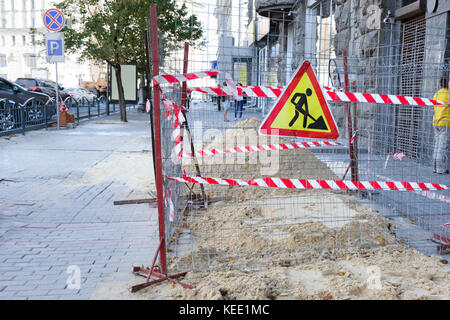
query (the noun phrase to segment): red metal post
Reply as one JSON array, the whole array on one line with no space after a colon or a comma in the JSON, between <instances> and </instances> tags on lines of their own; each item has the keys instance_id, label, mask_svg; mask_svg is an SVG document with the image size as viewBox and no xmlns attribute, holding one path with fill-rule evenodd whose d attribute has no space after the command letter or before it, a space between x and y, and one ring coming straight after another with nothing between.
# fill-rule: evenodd
<instances>
[{"instance_id":1,"label":"red metal post","mask_svg":"<svg viewBox=\"0 0 450 320\"><path fill-rule=\"evenodd\" d=\"M149 38L148 32L146 29L143 34L144 36L144 40L146 56L146 74L147 88L146 86L147 97L151 102L152 100L152 90L150 65L151 65L150 57ZM151 132L152 152L154 172L154 176L156 176L155 153L155 143L154 139L155 137L154 133L153 116L153 104L154 103L150 102L150 108L149 113Z\"/></svg>"},{"instance_id":2,"label":"red metal post","mask_svg":"<svg viewBox=\"0 0 450 320\"><path fill-rule=\"evenodd\" d=\"M164 204L163 193L162 159L161 142L160 111L160 90L159 85L153 85L154 111L154 123L155 145L156 182L158 206L159 234L161 243L160 250L160 264L162 273L167 274L166 251L165 226ZM153 68L153 76L159 75L159 55L158 36L157 13L156 5L150 5L150 19L151 41Z\"/></svg>"},{"instance_id":3,"label":"red metal post","mask_svg":"<svg viewBox=\"0 0 450 320\"><path fill-rule=\"evenodd\" d=\"M357 180L356 176L356 172L355 168L356 168L355 158L353 144L351 141L353 134L352 118L351 114L350 103L346 101L345 105L346 107L347 123L348 135L349 145L350 165L351 169L352 181L356 181ZM344 80L345 78L344 84L345 92L349 91L348 65L347 58L347 53L344 49L342 53L343 55Z\"/></svg>"},{"instance_id":4,"label":"red metal post","mask_svg":"<svg viewBox=\"0 0 450 320\"><path fill-rule=\"evenodd\" d=\"M183 74L187 74L188 70L188 63L189 47L189 43L187 42L185 42L184 49L184 57L183 70ZM185 81L183 82L182 83L181 101L181 105L184 109L186 107L187 89L187 82Z\"/></svg>"},{"instance_id":5,"label":"red metal post","mask_svg":"<svg viewBox=\"0 0 450 320\"><path fill-rule=\"evenodd\" d=\"M197 175L201 177L200 167L199 167L197 159L195 155L194 146L189 126L185 108L186 104L187 88L187 83L185 80L182 84L182 93L181 100L182 110L185 120L182 126L183 129L186 129L190 140L191 152L194 156L194 161L196 169ZM184 52L183 74L186 74L188 71L189 49L189 43L185 41ZM203 185L199 185L201 190L204 202L205 208L207 207L207 201L206 196ZM183 130L181 134L183 135Z\"/></svg>"}]
</instances>

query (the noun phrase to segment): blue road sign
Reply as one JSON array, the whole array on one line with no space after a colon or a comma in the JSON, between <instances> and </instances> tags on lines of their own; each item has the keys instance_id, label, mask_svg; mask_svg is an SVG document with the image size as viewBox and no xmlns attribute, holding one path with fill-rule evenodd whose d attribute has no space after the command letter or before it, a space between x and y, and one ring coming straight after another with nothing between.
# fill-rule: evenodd
<instances>
[{"instance_id":1,"label":"blue road sign","mask_svg":"<svg viewBox=\"0 0 450 320\"><path fill-rule=\"evenodd\" d=\"M48 40L47 43L47 48L49 56L62 56L63 54L63 41L61 40Z\"/></svg>"},{"instance_id":2,"label":"blue road sign","mask_svg":"<svg viewBox=\"0 0 450 320\"><path fill-rule=\"evenodd\" d=\"M57 9L48 9L44 15L43 20L43 21L46 28L51 31L58 31L62 29L64 27L65 23L65 19L63 14Z\"/></svg>"},{"instance_id":3,"label":"blue road sign","mask_svg":"<svg viewBox=\"0 0 450 320\"><path fill-rule=\"evenodd\" d=\"M56 32L54 33L47 33L45 36L45 40L47 52L47 60L49 63L58 62L64 62L64 34L60 32Z\"/></svg>"}]
</instances>

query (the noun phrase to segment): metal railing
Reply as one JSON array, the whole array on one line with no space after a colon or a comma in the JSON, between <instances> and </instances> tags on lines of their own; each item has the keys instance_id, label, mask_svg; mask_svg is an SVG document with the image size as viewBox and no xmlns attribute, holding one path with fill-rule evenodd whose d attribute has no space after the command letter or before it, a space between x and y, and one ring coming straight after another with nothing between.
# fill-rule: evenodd
<instances>
[{"instance_id":1,"label":"metal railing","mask_svg":"<svg viewBox=\"0 0 450 320\"><path fill-rule=\"evenodd\" d=\"M113 109L111 110L109 109L109 105L105 96L101 96L97 98L88 99L84 97L78 99L74 97L70 96L63 100L69 110L69 113L73 113L77 121L84 118L88 118L89 119L94 116L99 116L105 114L109 115L111 111L112 113L116 112L116 108L114 104L112 105Z\"/></svg>"},{"instance_id":2,"label":"metal railing","mask_svg":"<svg viewBox=\"0 0 450 320\"><path fill-rule=\"evenodd\" d=\"M31 98L27 100L22 104L9 99L4 98L0 100L0 136L17 133L25 134L26 131L50 127L57 122L56 115L56 106L55 99L51 98L45 102ZM68 109L68 112L74 114L77 123L84 118L98 117L105 114L116 113L116 107L113 103L111 110L106 98L107 97L101 96L99 98L87 99L85 98L77 99L73 97L67 97L64 102Z\"/></svg>"}]
</instances>

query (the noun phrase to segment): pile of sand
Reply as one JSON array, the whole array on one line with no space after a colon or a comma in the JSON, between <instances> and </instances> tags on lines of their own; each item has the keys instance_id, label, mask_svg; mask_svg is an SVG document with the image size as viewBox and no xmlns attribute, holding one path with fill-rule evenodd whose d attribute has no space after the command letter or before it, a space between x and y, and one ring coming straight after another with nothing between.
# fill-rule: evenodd
<instances>
[{"instance_id":1,"label":"pile of sand","mask_svg":"<svg viewBox=\"0 0 450 320\"><path fill-rule=\"evenodd\" d=\"M203 278L197 278L195 274L188 274L185 280L197 286L195 290L186 290L177 285L170 293L171 297L177 299L450 299L450 271L448 267L440 262L438 257L430 258L424 256L413 250L397 246L390 246L382 248L367 250L354 249L348 251L348 256L334 261L322 258L318 259L312 264L287 267L274 267L264 271L249 273L238 271L227 271L206 273Z\"/></svg>"},{"instance_id":2,"label":"pile of sand","mask_svg":"<svg viewBox=\"0 0 450 320\"><path fill-rule=\"evenodd\" d=\"M151 190L155 190L155 182L151 157L151 153L132 152L125 155L122 153L113 153L87 170L80 180L80 183L87 184L97 184L105 181L105 176L114 177L114 181L118 183L122 183L132 190L143 192L147 192Z\"/></svg>"},{"instance_id":3,"label":"pile of sand","mask_svg":"<svg viewBox=\"0 0 450 320\"><path fill-rule=\"evenodd\" d=\"M213 200L206 210L192 210L185 212L179 231L172 240L171 246L174 250L170 267L177 271L189 270L253 269L260 269L268 265L291 264L310 261L329 248L344 247L359 245L383 245L396 242L390 223L379 214L364 206L358 204L354 197L341 191L284 189L255 187L204 185L205 192L209 199ZM276 154L271 160L277 163L278 170L268 175L260 174L264 171L260 162L252 163L250 153L224 154L225 163L218 163L217 156L201 158L200 167L201 175L207 177L250 179L268 176L287 178L324 179L337 179L333 172L311 152L306 149L294 149L270 152ZM258 136L256 130L260 123L259 119L246 119L213 140L206 148L224 149L236 146L248 145L248 136ZM191 159L186 159L183 166L189 175L196 172ZM194 185L193 189L197 194L201 194L199 185ZM280 142L293 142L286 139ZM259 155L265 152L254 152Z\"/></svg>"},{"instance_id":4,"label":"pile of sand","mask_svg":"<svg viewBox=\"0 0 450 320\"><path fill-rule=\"evenodd\" d=\"M310 261L318 257L329 248L354 246L359 245L369 246L374 245L383 245L396 242L391 224L379 214L366 207L357 204L354 198L348 195L316 191L304 191L301 196L291 196L254 200L217 202L209 206L208 211L192 212L184 218L182 226L186 233L175 237L171 245L174 249L174 255L170 267L174 270L220 270L238 268L261 269L268 265L291 264Z\"/></svg>"},{"instance_id":5,"label":"pile of sand","mask_svg":"<svg viewBox=\"0 0 450 320\"><path fill-rule=\"evenodd\" d=\"M290 150L263 151L259 152L222 154L206 157L198 157L197 161L200 168L201 176L219 178L251 179L265 177L320 179L331 179L337 180L338 178L328 166L317 158L309 149L288 149ZM203 146L203 150L220 149L225 149L244 146L283 143L292 143L293 139L280 138L275 141L267 141L265 137L259 135L257 129L261 120L254 118L250 118L236 124L233 128L226 130L223 134L216 137L210 144ZM225 195L223 190L218 191L216 186L205 185L204 188L213 196L218 192L225 197L232 197L239 201L252 198L271 197L302 192L298 190L257 188L247 189L252 191L246 192L240 188L228 188ZM183 158L183 168L188 176L197 176L197 171L194 165L194 160L189 158ZM199 191L200 187L196 185L193 189Z\"/></svg>"},{"instance_id":6,"label":"pile of sand","mask_svg":"<svg viewBox=\"0 0 450 320\"><path fill-rule=\"evenodd\" d=\"M347 251L347 256L336 259L317 258L312 264L283 267L279 266L256 272L230 271L223 271L196 273L188 273L183 281L194 285L195 289L185 289L180 286L165 282L155 285L133 294L127 290L133 285L144 282L144 278L138 277L126 282L104 284L95 291L91 299L173 299L218 300L249 299L262 300L315 299L319 300L370 299L408 300L413 299L450 299L450 270L445 260L438 257L427 257L412 249L407 249L402 246L388 246L380 248L368 249L354 248Z\"/></svg>"},{"instance_id":7,"label":"pile of sand","mask_svg":"<svg viewBox=\"0 0 450 320\"><path fill-rule=\"evenodd\" d=\"M91 297L97 299L334 299L449 299L450 275L448 267L437 257L430 258L397 244L385 246L396 242L393 225L381 215L362 205L349 193L322 190L289 190L252 187L205 186L205 192L212 201L206 210L193 209L185 211L176 235L170 245L169 272L189 271L183 281L197 287L191 290L166 282L145 289L133 295L127 291L131 285L143 282L143 278L134 278L131 282L103 285ZM331 170L306 149L284 150L279 153L279 171L268 175L278 177L337 179ZM247 179L261 176L261 163L250 163L249 154L226 155L242 162L217 163L215 157L203 158L200 167L203 176ZM206 148L230 148L230 137L235 146L248 145L245 136L252 127L256 131L260 121L256 119L249 119L217 137ZM184 167L188 173L195 173L194 162L184 159ZM196 185L193 190L199 194L201 189Z\"/></svg>"}]
</instances>

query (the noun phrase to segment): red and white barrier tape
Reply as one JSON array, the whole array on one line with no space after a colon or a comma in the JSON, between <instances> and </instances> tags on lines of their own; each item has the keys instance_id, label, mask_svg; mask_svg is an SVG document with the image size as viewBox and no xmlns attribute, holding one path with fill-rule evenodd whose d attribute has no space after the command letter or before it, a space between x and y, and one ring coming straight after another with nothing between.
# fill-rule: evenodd
<instances>
[{"instance_id":1,"label":"red and white barrier tape","mask_svg":"<svg viewBox=\"0 0 450 320\"><path fill-rule=\"evenodd\" d=\"M190 88L190 90L198 91L204 93L214 95L231 95L236 99L237 95L255 97L261 97L276 98L281 95L284 87L251 86L253 87L237 87L232 80L229 72L215 71L203 71L203 72L175 75L159 75L154 77L154 85L160 84L181 82L193 80L205 77L210 77L224 72L228 87L220 87L216 88L208 87L198 87ZM323 93L326 100L331 101L352 102L375 103L401 105L431 106L443 104L442 103L432 99L416 97L378 94L343 92L338 88L323 87Z\"/></svg>"},{"instance_id":2,"label":"red and white barrier tape","mask_svg":"<svg viewBox=\"0 0 450 320\"><path fill-rule=\"evenodd\" d=\"M191 73L187 74L171 75L165 74L167 75L160 75L154 76L154 85L181 82L193 80L205 77L210 77L216 75L220 73L219 71L204 71L202 72Z\"/></svg>"},{"instance_id":3,"label":"red and white barrier tape","mask_svg":"<svg viewBox=\"0 0 450 320\"><path fill-rule=\"evenodd\" d=\"M440 201L446 203L450 203L450 197L449 197L439 194L427 190L425 191L420 190L418 191L414 191L414 193L432 200L435 200ZM382 179L386 181L391 181L391 179L382 175L378 174L376 174L372 172L371 174L380 179Z\"/></svg>"},{"instance_id":4,"label":"red and white barrier tape","mask_svg":"<svg viewBox=\"0 0 450 320\"><path fill-rule=\"evenodd\" d=\"M244 153L251 152L267 151L274 150L284 150L293 149L310 148L330 146L343 146L343 144L338 142L328 141L315 141L313 142L288 143L280 144L261 145L245 146L235 147L227 149L220 149L198 150L195 152L197 156L203 157L208 156L213 156L219 154ZM193 153L184 153L182 157L193 157Z\"/></svg>"},{"instance_id":5,"label":"red and white barrier tape","mask_svg":"<svg viewBox=\"0 0 450 320\"><path fill-rule=\"evenodd\" d=\"M356 130L350 140L350 144L354 144L352 143L354 142L356 137L358 133L358 130Z\"/></svg>"},{"instance_id":6,"label":"red and white barrier tape","mask_svg":"<svg viewBox=\"0 0 450 320\"><path fill-rule=\"evenodd\" d=\"M172 198L171 188L169 186L164 196L164 201L166 205L169 209L169 221L171 222L175 221L174 220L175 211L173 202L171 198Z\"/></svg>"},{"instance_id":7,"label":"red and white barrier tape","mask_svg":"<svg viewBox=\"0 0 450 320\"><path fill-rule=\"evenodd\" d=\"M401 161L405 155L405 154L401 152L399 153L394 153L392 152L388 154L386 160L385 159L384 169L386 169L387 168L388 162L391 156L395 159L396 159Z\"/></svg>"},{"instance_id":8,"label":"red and white barrier tape","mask_svg":"<svg viewBox=\"0 0 450 320\"><path fill-rule=\"evenodd\" d=\"M230 77L227 77L226 79L226 83L229 88L230 88L231 94L235 100L238 99L239 94L238 93L237 85L234 83Z\"/></svg>"},{"instance_id":9,"label":"red and white barrier tape","mask_svg":"<svg viewBox=\"0 0 450 320\"><path fill-rule=\"evenodd\" d=\"M442 103L438 101L426 98L403 96L380 94L358 93L346 92L327 90L323 90L324 97L328 101L351 102L373 103L386 104L403 105L430 106L441 105ZM251 87L237 87L238 94L242 96L257 97L278 98L281 94L284 88L280 87L253 86ZM232 95L230 89L225 87L190 87L191 90L213 95Z\"/></svg>"},{"instance_id":10,"label":"red and white barrier tape","mask_svg":"<svg viewBox=\"0 0 450 320\"><path fill-rule=\"evenodd\" d=\"M448 185L415 182L379 181L357 181L325 180L301 179L272 178L270 177L250 180L234 179L228 179L204 177L197 177L183 176L181 177L168 177L169 180L191 183L202 184L237 186L255 186L272 188L295 189L320 189L343 190L378 190L401 191L416 191L445 190L450 189Z\"/></svg>"},{"instance_id":11,"label":"red and white barrier tape","mask_svg":"<svg viewBox=\"0 0 450 320\"><path fill-rule=\"evenodd\" d=\"M62 112L67 112L68 110L67 106L66 105L62 99L60 99L60 107L59 111Z\"/></svg>"},{"instance_id":12,"label":"red and white barrier tape","mask_svg":"<svg viewBox=\"0 0 450 320\"><path fill-rule=\"evenodd\" d=\"M164 97L162 100L165 110L164 117L171 121L173 127L172 138L175 144L174 149L175 155L176 153L177 158L181 158L183 151L183 133L182 126L185 121L184 116L180 108L174 102L169 100Z\"/></svg>"},{"instance_id":13,"label":"red and white barrier tape","mask_svg":"<svg viewBox=\"0 0 450 320\"><path fill-rule=\"evenodd\" d=\"M162 75L154 76L153 79L154 85L182 82L194 80L206 77L210 77L221 73L225 75L225 81L227 85L226 90L227 88L227 95L232 95L234 99L237 99L239 95L237 86L234 82L229 72L223 71L203 71L201 72L191 73L187 74L171 75ZM193 90L188 87L187 91L190 92Z\"/></svg>"}]
</instances>

